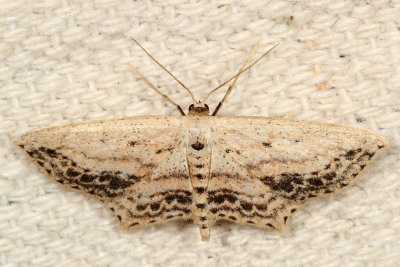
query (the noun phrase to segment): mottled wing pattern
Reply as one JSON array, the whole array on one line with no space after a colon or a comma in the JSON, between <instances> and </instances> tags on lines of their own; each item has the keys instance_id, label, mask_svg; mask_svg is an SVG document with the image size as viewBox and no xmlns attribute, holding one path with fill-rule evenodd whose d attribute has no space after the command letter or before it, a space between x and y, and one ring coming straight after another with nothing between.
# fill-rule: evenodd
<instances>
[{"instance_id":1,"label":"mottled wing pattern","mask_svg":"<svg viewBox=\"0 0 400 267\"><path fill-rule=\"evenodd\" d=\"M191 219L192 205L192 194L183 145L185 137L181 129L181 119L163 116L151 116L109 120L76 124L42 129L28 133L18 138L15 142L27 153L29 157L55 181L70 189L88 194L100 200L119 220L122 228L127 229L175 219Z\"/></svg>"},{"instance_id":2,"label":"mottled wing pattern","mask_svg":"<svg viewBox=\"0 0 400 267\"><path fill-rule=\"evenodd\" d=\"M214 221L221 219L277 230L282 230L293 212L308 199L332 193L351 184L355 178L371 160L374 155L386 145L386 141L381 137L371 132L352 127L293 120L255 117L228 117L214 119L211 141L212 151L210 179L208 186L208 195L209 209Z\"/></svg>"}]
</instances>

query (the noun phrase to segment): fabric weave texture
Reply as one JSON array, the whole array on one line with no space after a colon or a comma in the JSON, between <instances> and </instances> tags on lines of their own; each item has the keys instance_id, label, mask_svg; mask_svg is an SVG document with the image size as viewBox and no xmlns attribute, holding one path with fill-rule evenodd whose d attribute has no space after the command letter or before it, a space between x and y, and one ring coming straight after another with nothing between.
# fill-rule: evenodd
<instances>
[{"instance_id":1,"label":"fabric weave texture","mask_svg":"<svg viewBox=\"0 0 400 267\"><path fill-rule=\"evenodd\" d=\"M330 0L304 1L262 0L228 1L56 1L0 0L0 266L344 266L397 266L400 260L400 21L400 2L385 0L358 1ZM127 232L120 230L110 213L93 199L68 191L53 183L22 155L12 141L16 136L33 129L73 122L141 115L163 115L180 116L176 109L164 101L129 69L129 64L136 68L186 111L192 100L184 90L134 44L130 37L134 37L158 60L192 90L197 98L202 98L213 88L236 73L254 45L259 44L255 57L279 42L278 47L268 56L240 77L236 86L220 111L219 116L268 116L344 124L371 130L385 137L390 145L361 176L353 187L330 197L311 201L295 215L284 232L278 233L222 222L212 227L212 240L202 244L195 224L178 222ZM208 105L215 108L226 87L209 97Z\"/></svg>"}]
</instances>

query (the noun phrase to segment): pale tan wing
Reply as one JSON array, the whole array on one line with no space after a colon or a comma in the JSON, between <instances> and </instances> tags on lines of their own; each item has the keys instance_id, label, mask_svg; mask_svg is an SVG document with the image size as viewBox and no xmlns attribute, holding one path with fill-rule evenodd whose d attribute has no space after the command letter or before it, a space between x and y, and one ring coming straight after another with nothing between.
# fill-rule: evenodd
<instances>
[{"instance_id":1,"label":"pale tan wing","mask_svg":"<svg viewBox=\"0 0 400 267\"><path fill-rule=\"evenodd\" d=\"M192 194L183 144L185 137L181 129L181 119L163 116L148 116L90 122L41 129L26 133L14 142L23 149L31 159L55 181L70 189L88 194L100 200L118 219L122 228L126 229L177 219L191 219L192 205Z\"/></svg>"},{"instance_id":2,"label":"pale tan wing","mask_svg":"<svg viewBox=\"0 0 400 267\"><path fill-rule=\"evenodd\" d=\"M211 143L212 147L211 170L208 191L209 210L214 216L212 220L224 219L240 223L253 225L262 228L282 229L292 213L308 199L332 193L351 184L355 178L368 164L377 152L386 146L386 141L381 137L371 132L352 127L293 120L256 117L223 117L215 118Z\"/></svg>"}]
</instances>

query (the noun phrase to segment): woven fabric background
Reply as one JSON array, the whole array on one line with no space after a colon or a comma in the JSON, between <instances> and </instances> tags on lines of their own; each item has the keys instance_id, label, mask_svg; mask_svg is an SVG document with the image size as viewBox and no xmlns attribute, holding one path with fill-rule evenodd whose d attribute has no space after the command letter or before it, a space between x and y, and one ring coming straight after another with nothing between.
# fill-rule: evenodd
<instances>
[{"instance_id":1,"label":"woven fabric background","mask_svg":"<svg viewBox=\"0 0 400 267\"><path fill-rule=\"evenodd\" d=\"M208 1L118 1L106 0L56 1L0 0L0 266L399 266L400 255L400 2L395 0L345 1L341 0L291 1L282 0ZM363 174L353 187L330 197L311 201L295 216L283 233L276 233L228 223L218 223L212 229L210 242L202 243L196 226L190 223L178 222L126 232L119 229L113 217L98 202L85 196L68 191L53 183L22 155L12 143L13 138L30 130L64 123L130 116L159 114L179 116L176 110L151 90L129 70L128 63L136 67L157 86L186 110L190 102L189 95L131 41L133 36L201 98L211 89L235 73L253 46L259 44L257 55L276 44L281 43L273 52L241 77L219 115L287 116L291 118L345 124L371 130L386 137L390 145ZM209 105L214 107L224 94L222 90L210 98Z\"/></svg>"}]
</instances>

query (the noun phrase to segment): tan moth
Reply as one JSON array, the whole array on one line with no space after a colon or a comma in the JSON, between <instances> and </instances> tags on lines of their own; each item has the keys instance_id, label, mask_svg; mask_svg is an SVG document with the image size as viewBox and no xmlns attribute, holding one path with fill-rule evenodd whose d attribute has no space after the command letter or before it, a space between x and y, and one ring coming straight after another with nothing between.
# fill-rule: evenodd
<instances>
[{"instance_id":1,"label":"tan moth","mask_svg":"<svg viewBox=\"0 0 400 267\"><path fill-rule=\"evenodd\" d=\"M209 240L211 227L217 220L226 220L265 229L282 230L294 212L309 199L333 193L352 184L356 177L386 145L385 139L375 133L352 127L323 123L264 117L219 117L215 116L241 73L247 70L267 54L269 50L247 67L243 67L250 61L251 54L237 74L210 92L203 101L196 101L190 90L151 56L143 47L134 40L152 59L164 69L188 91L193 100L187 116L178 105L162 93L135 69L145 82L171 104L175 105L183 116L179 117L163 116L146 116L78 123L41 129L29 132L16 139L15 143L54 181L70 189L86 193L102 202L116 217L123 229L133 229L152 224L157 224L175 220L192 220L200 229L202 240ZM232 80L234 80L222 100L210 117L206 103L208 96Z\"/></svg>"}]
</instances>

